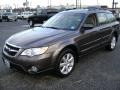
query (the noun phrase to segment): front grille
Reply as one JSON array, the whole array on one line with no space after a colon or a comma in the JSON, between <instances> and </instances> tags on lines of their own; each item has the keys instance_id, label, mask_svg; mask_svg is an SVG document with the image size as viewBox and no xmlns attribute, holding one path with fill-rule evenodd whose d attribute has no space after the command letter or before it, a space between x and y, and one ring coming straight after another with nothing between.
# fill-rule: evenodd
<instances>
[{"instance_id":1,"label":"front grille","mask_svg":"<svg viewBox=\"0 0 120 90\"><path fill-rule=\"evenodd\" d=\"M7 44L5 44L4 48L4 52L11 56L15 56L18 52L20 48Z\"/></svg>"}]
</instances>

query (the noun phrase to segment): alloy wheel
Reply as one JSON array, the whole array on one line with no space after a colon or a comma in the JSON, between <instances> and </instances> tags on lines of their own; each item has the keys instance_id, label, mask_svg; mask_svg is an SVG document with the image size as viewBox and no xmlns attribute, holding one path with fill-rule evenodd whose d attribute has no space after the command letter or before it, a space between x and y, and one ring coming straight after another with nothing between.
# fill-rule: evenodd
<instances>
[{"instance_id":1,"label":"alloy wheel","mask_svg":"<svg viewBox=\"0 0 120 90\"><path fill-rule=\"evenodd\" d=\"M111 41L111 49L114 49L116 45L116 37L114 36Z\"/></svg>"},{"instance_id":2,"label":"alloy wheel","mask_svg":"<svg viewBox=\"0 0 120 90\"><path fill-rule=\"evenodd\" d=\"M70 53L65 54L61 59L60 64L60 72L65 75L69 74L72 70L74 66L75 60L74 55Z\"/></svg>"}]
</instances>

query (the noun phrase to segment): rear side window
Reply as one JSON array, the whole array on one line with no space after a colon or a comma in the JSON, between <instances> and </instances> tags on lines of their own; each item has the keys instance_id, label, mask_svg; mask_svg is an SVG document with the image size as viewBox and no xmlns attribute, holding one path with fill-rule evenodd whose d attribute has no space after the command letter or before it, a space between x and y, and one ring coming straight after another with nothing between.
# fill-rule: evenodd
<instances>
[{"instance_id":1,"label":"rear side window","mask_svg":"<svg viewBox=\"0 0 120 90\"><path fill-rule=\"evenodd\" d=\"M98 23L100 25L106 24L107 22L107 18L105 14L106 13L97 13Z\"/></svg>"},{"instance_id":2,"label":"rear side window","mask_svg":"<svg viewBox=\"0 0 120 90\"><path fill-rule=\"evenodd\" d=\"M111 13L106 13L107 19L108 17L108 22L110 23L116 21L115 16Z\"/></svg>"}]
</instances>

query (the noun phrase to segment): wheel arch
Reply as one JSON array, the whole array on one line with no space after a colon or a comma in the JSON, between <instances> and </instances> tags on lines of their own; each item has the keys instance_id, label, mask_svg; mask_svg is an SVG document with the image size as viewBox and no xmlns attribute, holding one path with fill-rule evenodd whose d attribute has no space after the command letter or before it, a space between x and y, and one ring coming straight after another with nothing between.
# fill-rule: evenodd
<instances>
[{"instance_id":1,"label":"wheel arch","mask_svg":"<svg viewBox=\"0 0 120 90\"><path fill-rule=\"evenodd\" d=\"M57 59L61 52L65 50L66 49L70 49L74 51L76 55L76 62L78 62L78 58L79 54L78 53L78 49L76 45L74 44L65 44L67 45L63 45L58 48L58 50L57 50L53 53L52 62L53 65L56 65Z\"/></svg>"},{"instance_id":2,"label":"wheel arch","mask_svg":"<svg viewBox=\"0 0 120 90\"><path fill-rule=\"evenodd\" d=\"M116 38L117 42L118 40L119 35L117 31L114 31L113 34Z\"/></svg>"},{"instance_id":3,"label":"wheel arch","mask_svg":"<svg viewBox=\"0 0 120 90\"><path fill-rule=\"evenodd\" d=\"M65 46L60 52L60 54L63 50L68 49L70 49L74 51L77 57L78 57L78 52L77 47L73 44L72 44Z\"/></svg>"}]
</instances>

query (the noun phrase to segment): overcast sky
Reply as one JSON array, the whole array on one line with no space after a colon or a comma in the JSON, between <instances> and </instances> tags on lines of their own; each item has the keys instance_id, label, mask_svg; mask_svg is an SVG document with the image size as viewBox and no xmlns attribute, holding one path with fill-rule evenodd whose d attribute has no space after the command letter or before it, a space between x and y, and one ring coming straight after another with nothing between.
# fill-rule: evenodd
<instances>
[{"instance_id":1,"label":"overcast sky","mask_svg":"<svg viewBox=\"0 0 120 90\"><path fill-rule=\"evenodd\" d=\"M15 5L16 5L20 7L24 6L23 5L23 2L25 2L25 0L0 0L0 5L9 5L13 7L14 9ZM77 0L50 0L53 2L51 4L55 6L60 5L66 5L67 3L70 4L75 4L75 1ZM43 6L47 6L48 4L48 0L28 0L31 4L32 7L36 7L38 5ZM97 0L80 0L82 1L82 5L96 5L97 4ZM110 8L112 5L112 0L98 0L99 5L108 5ZM115 0L117 3L119 1L120 3L120 0ZM120 5L120 4L118 5L119 7Z\"/></svg>"}]
</instances>

